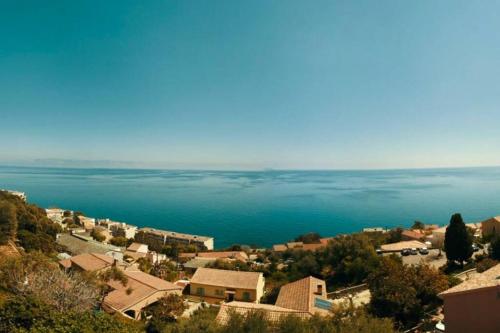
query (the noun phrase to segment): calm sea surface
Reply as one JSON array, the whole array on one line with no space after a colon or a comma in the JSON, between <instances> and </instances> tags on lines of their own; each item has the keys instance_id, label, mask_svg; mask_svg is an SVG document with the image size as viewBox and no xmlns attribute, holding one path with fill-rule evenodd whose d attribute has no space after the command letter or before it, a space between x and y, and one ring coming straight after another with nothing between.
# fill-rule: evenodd
<instances>
[{"instance_id":1,"label":"calm sea surface","mask_svg":"<svg viewBox=\"0 0 500 333\"><path fill-rule=\"evenodd\" d=\"M416 219L429 223L446 224L453 212L461 212L466 221L477 221L500 213L500 168L441 169L374 171L269 171L245 172L136 170L122 169L79 169L0 167L0 188L13 189L26 192L30 201L45 207L53 206L82 211L88 216L113 219L133 224L215 237L216 247L223 247L236 243L266 246L291 239L302 233L314 231L326 236L360 230L364 227L380 226L384 227L409 226Z\"/></svg>"}]
</instances>

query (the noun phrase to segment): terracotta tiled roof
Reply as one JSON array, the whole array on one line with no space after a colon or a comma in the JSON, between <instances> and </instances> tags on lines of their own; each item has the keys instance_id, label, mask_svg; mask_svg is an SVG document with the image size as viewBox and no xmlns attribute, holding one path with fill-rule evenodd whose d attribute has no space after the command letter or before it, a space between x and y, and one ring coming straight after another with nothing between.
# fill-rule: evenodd
<instances>
[{"instance_id":1,"label":"terracotta tiled roof","mask_svg":"<svg viewBox=\"0 0 500 333\"><path fill-rule=\"evenodd\" d=\"M139 258L143 258L147 256L147 254L145 253L138 252L126 250L124 253L124 255L129 256L135 260L138 260Z\"/></svg>"},{"instance_id":2,"label":"terracotta tiled roof","mask_svg":"<svg viewBox=\"0 0 500 333\"><path fill-rule=\"evenodd\" d=\"M96 271L111 266L115 259L109 256L97 253L87 253L85 254L78 255L69 259L71 262L71 266L74 265L78 266L82 269L86 271Z\"/></svg>"},{"instance_id":3,"label":"terracotta tiled roof","mask_svg":"<svg viewBox=\"0 0 500 333\"><path fill-rule=\"evenodd\" d=\"M183 288L167 281L158 278L140 271L123 271L128 279L127 284L123 285L120 281L114 280L109 281L108 284L113 290L104 299L104 304L118 311L123 311L137 303L146 297L148 297L160 291L174 291L181 290ZM162 297L163 293L159 293L158 298Z\"/></svg>"},{"instance_id":4,"label":"terracotta tiled roof","mask_svg":"<svg viewBox=\"0 0 500 333\"><path fill-rule=\"evenodd\" d=\"M67 269L71 267L72 263L70 259L62 259L64 260L60 260L59 263L63 268Z\"/></svg>"},{"instance_id":5,"label":"terracotta tiled roof","mask_svg":"<svg viewBox=\"0 0 500 333\"><path fill-rule=\"evenodd\" d=\"M278 297L276 301L276 306L289 309L308 312L312 314L320 311L314 307L314 302L315 298L326 299L326 285L324 281L310 276L309 277L287 284L281 287ZM321 292L318 294L318 286L321 286Z\"/></svg>"},{"instance_id":6,"label":"terracotta tiled roof","mask_svg":"<svg viewBox=\"0 0 500 333\"><path fill-rule=\"evenodd\" d=\"M298 316L302 318L307 318L311 316L311 314L307 312L290 309L283 308L278 306L267 304L258 304L246 302L233 301L231 302L222 304L216 319L220 324L225 324L229 319L232 312L240 314L245 316L252 312L257 311L262 311L264 314L267 320L271 321L276 322L292 314Z\"/></svg>"},{"instance_id":7,"label":"terracotta tiled roof","mask_svg":"<svg viewBox=\"0 0 500 333\"><path fill-rule=\"evenodd\" d=\"M479 289L494 287L500 286L500 264L499 264L481 273L478 273L469 279L439 294L441 296L446 296L454 294L469 292Z\"/></svg>"},{"instance_id":8,"label":"terracotta tiled roof","mask_svg":"<svg viewBox=\"0 0 500 333\"><path fill-rule=\"evenodd\" d=\"M320 248L324 247L324 245L320 243L314 243L310 244L303 244L302 249L306 251L315 251L319 249Z\"/></svg>"},{"instance_id":9,"label":"terracotta tiled roof","mask_svg":"<svg viewBox=\"0 0 500 333\"><path fill-rule=\"evenodd\" d=\"M401 235L408 238L417 240L420 239L425 236L423 233L412 230L404 230Z\"/></svg>"},{"instance_id":10,"label":"terracotta tiled roof","mask_svg":"<svg viewBox=\"0 0 500 333\"><path fill-rule=\"evenodd\" d=\"M263 274L256 272L249 272L225 270L206 268L198 268L192 278L191 283L203 284L213 286L221 286L229 288L252 289L256 289L259 281Z\"/></svg>"}]
</instances>

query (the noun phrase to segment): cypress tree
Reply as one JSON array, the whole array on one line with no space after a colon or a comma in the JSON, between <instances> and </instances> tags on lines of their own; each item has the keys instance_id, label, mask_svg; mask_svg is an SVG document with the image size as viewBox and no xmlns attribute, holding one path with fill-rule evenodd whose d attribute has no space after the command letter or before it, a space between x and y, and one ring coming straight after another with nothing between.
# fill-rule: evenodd
<instances>
[{"instance_id":1,"label":"cypress tree","mask_svg":"<svg viewBox=\"0 0 500 333\"><path fill-rule=\"evenodd\" d=\"M462 218L460 214L454 214L451 218L450 223L447 229L446 229L444 245L445 250L448 261L457 261L461 264L472 256L472 239Z\"/></svg>"}]
</instances>

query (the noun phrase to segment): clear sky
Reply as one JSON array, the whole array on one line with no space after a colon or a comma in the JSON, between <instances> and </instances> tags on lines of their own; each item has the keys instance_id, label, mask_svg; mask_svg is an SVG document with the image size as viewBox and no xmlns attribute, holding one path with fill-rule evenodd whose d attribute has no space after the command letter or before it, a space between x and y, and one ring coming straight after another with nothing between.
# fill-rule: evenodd
<instances>
[{"instance_id":1,"label":"clear sky","mask_svg":"<svg viewBox=\"0 0 500 333\"><path fill-rule=\"evenodd\" d=\"M500 1L331 1L235 1L76 1L0 1L0 163L64 163L79 165L101 164L148 167L244 169L267 168L389 168L500 165Z\"/></svg>"}]
</instances>

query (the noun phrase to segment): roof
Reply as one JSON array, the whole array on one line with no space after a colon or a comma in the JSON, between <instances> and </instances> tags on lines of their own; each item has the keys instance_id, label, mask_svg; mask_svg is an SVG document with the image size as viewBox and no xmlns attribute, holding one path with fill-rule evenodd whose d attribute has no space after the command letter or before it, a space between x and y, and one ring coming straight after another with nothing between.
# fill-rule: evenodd
<instances>
[{"instance_id":1,"label":"roof","mask_svg":"<svg viewBox=\"0 0 500 333\"><path fill-rule=\"evenodd\" d=\"M420 239L424 237L425 235L424 233L418 232L414 230L405 230L400 234L404 237L406 237L416 239Z\"/></svg>"},{"instance_id":2,"label":"roof","mask_svg":"<svg viewBox=\"0 0 500 333\"><path fill-rule=\"evenodd\" d=\"M460 284L453 287L439 294L439 296L446 296L454 294L458 294L477 290L492 287L496 287L500 285L500 264L497 265L481 273L476 274L468 280L465 281Z\"/></svg>"},{"instance_id":3,"label":"roof","mask_svg":"<svg viewBox=\"0 0 500 333\"><path fill-rule=\"evenodd\" d=\"M75 255L85 253L101 253L103 254L115 250L119 250L119 248L113 245L103 243L91 240L89 241L85 240L85 238L77 234L76 235L72 235L65 233L58 234L57 243L63 245L68 248L68 250L70 253Z\"/></svg>"},{"instance_id":4,"label":"roof","mask_svg":"<svg viewBox=\"0 0 500 333\"><path fill-rule=\"evenodd\" d=\"M184 268L189 268L193 269L196 268L205 267L210 263L214 262L217 259L211 258L194 258L183 264Z\"/></svg>"},{"instance_id":5,"label":"roof","mask_svg":"<svg viewBox=\"0 0 500 333\"><path fill-rule=\"evenodd\" d=\"M400 251L407 248L422 248L427 247L424 243L419 241L413 240L409 241L404 241L393 243L381 245L381 249L385 251Z\"/></svg>"},{"instance_id":6,"label":"roof","mask_svg":"<svg viewBox=\"0 0 500 333\"><path fill-rule=\"evenodd\" d=\"M321 243L312 243L310 244L303 244L302 249L306 251L315 251L325 246Z\"/></svg>"},{"instance_id":7,"label":"roof","mask_svg":"<svg viewBox=\"0 0 500 333\"><path fill-rule=\"evenodd\" d=\"M128 278L127 284L123 285L120 281L114 280L109 281L108 284L113 290L104 299L104 304L118 311L123 311L129 308L145 298L151 296L159 291L173 291L182 290L182 287L140 271L126 271L122 271ZM158 298L162 297L163 294L159 294Z\"/></svg>"},{"instance_id":8,"label":"roof","mask_svg":"<svg viewBox=\"0 0 500 333\"><path fill-rule=\"evenodd\" d=\"M233 302L225 303L221 304L219 312L215 320L221 324L226 324L230 317L230 314L233 312L237 313L241 315L247 315L252 312L257 311L263 311L264 314L267 320L275 322L280 321L284 317L288 316L292 314L296 315L302 318L310 317L310 314L307 312L284 308L275 305L265 304L259 304L247 302L231 301Z\"/></svg>"},{"instance_id":9,"label":"roof","mask_svg":"<svg viewBox=\"0 0 500 333\"><path fill-rule=\"evenodd\" d=\"M68 259L72 262L70 266L77 265L82 269L86 271L96 271L110 266L114 263L114 258L109 256L97 253L88 253L84 254L78 255ZM63 267L66 262L60 262Z\"/></svg>"},{"instance_id":10,"label":"roof","mask_svg":"<svg viewBox=\"0 0 500 333\"><path fill-rule=\"evenodd\" d=\"M500 216L495 216L497 217L493 217L481 222L481 223L485 223L490 222L500 223Z\"/></svg>"},{"instance_id":11,"label":"roof","mask_svg":"<svg viewBox=\"0 0 500 333\"><path fill-rule=\"evenodd\" d=\"M68 269L71 267L72 263L70 259L63 259L59 261L59 263L63 268Z\"/></svg>"},{"instance_id":12,"label":"roof","mask_svg":"<svg viewBox=\"0 0 500 333\"><path fill-rule=\"evenodd\" d=\"M129 251L137 252L141 247L145 245L146 246L148 245L140 243L134 242L126 249Z\"/></svg>"},{"instance_id":13,"label":"roof","mask_svg":"<svg viewBox=\"0 0 500 333\"><path fill-rule=\"evenodd\" d=\"M137 260L141 258L147 257L147 254L145 253L132 251L126 250L123 254L125 255L123 256L128 256L132 258L133 260Z\"/></svg>"},{"instance_id":14,"label":"roof","mask_svg":"<svg viewBox=\"0 0 500 333\"><path fill-rule=\"evenodd\" d=\"M226 270L213 269L209 268L198 268L192 278L191 283L215 286L222 286L228 288L250 289L253 290L257 289L258 283L263 276L263 274L259 272L250 272Z\"/></svg>"},{"instance_id":15,"label":"roof","mask_svg":"<svg viewBox=\"0 0 500 333\"><path fill-rule=\"evenodd\" d=\"M221 259L225 258L232 259L236 259L242 261L246 261L248 260L248 256L245 252L241 251L223 251L219 252L199 252L196 257L206 258Z\"/></svg>"},{"instance_id":16,"label":"roof","mask_svg":"<svg viewBox=\"0 0 500 333\"><path fill-rule=\"evenodd\" d=\"M289 309L308 312L312 314L320 311L315 308L315 298L326 299L326 286L325 281L310 276L285 285L281 287L278 297L276 301L276 306ZM321 293L317 293L319 284L321 287Z\"/></svg>"}]
</instances>

